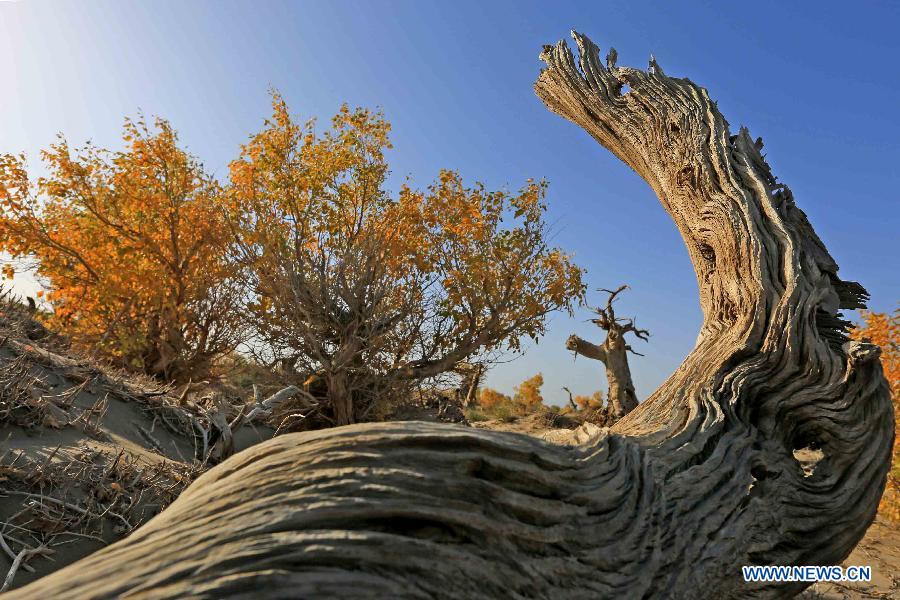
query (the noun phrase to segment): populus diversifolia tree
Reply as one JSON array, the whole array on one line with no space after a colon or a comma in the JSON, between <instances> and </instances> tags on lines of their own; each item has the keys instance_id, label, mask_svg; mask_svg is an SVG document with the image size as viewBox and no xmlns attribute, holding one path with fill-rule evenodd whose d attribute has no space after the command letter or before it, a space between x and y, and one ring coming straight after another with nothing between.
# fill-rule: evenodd
<instances>
[{"instance_id":1,"label":"populus diversifolia tree","mask_svg":"<svg viewBox=\"0 0 900 600\"><path fill-rule=\"evenodd\" d=\"M404 184L396 195L386 189L389 123L379 113L343 107L326 130L317 134L313 122L302 123L291 116L282 97L273 97L273 114L262 131L253 136L231 168L229 195L233 207L239 262L245 265L246 283L254 298L248 314L265 345L288 370L321 377L326 393L316 398L338 426L365 420L378 401L407 395L416 383L442 375L475 358L483 361L502 350L519 351L521 338L542 336L548 312L571 307L582 294L581 271L564 251L549 245L545 209L546 182L528 181L518 193L486 190L480 183L468 188L459 174L445 169L425 192Z\"/></svg>"},{"instance_id":2,"label":"populus diversifolia tree","mask_svg":"<svg viewBox=\"0 0 900 600\"><path fill-rule=\"evenodd\" d=\"M648 181L681 232L696 271L705 318L697 344L682 366L654 393L620 421L574 447L555 446L526 436L425 423L381 423L282 436L238 454L201 476L173 505L130 537L11 595L10 599L106 597L130 593L143 598L220 597L690 598L788 597L807 584L743 583L741 564L836 564L846 557L872 521L884 484L893 434L891 407L876 346L848 341L838 310L863 306L864 288L838 278L837 266L785 186L777 182L746 129L733 134L705 90L686 79L668 77L652 58L648 71L618 66L611 51L604 65L593 42L576 33L580 60L562 42L540 54L547 65L534 86L549 109L576 123ZM808 476L794 458L794 448L817 446L824 455Z\"/></svg>"}]
</instances>

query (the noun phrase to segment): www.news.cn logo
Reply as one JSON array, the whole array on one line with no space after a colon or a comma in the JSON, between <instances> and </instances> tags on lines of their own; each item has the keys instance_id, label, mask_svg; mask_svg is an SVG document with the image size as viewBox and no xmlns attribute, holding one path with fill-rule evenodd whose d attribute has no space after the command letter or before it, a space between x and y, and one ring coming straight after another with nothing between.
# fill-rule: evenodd
<instances>
[{"instance_id":1,"label":"www.news.cn logo","mask_svg":"<svg viewBox=\"0 0 900 600\"><path fill-rule=\"evenodd\" d=\"M849 566L845 568L840 566L742 566L743 577L745 582L867 582L871 580L871 566Z\"/></svg>"}]
</instances>

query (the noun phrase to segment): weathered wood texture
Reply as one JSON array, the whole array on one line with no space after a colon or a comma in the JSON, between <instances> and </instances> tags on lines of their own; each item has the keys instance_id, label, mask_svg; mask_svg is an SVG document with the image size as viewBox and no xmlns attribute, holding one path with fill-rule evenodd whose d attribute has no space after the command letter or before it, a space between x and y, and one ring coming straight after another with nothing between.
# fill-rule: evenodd
<instances>
[{"instance_id":1,"label":"weathered wood texture","mask_svg":"<svg viewBox=\"0 0 900 600\"><path fill-rule=\"evenodd\" d=\"M653 60L648 71L616 66L613 52L604 67L592 42L576 34L580 63L564 43L545 49L536 92L553 111L578 124L647 180L681 231L696 270L705 320L696 348L664 385L611 429L577 447L558 447L524 436L421 423L358 425L319 432L283 436L238 454L198 479L172 506L127 539L14 593L8 598L175 597L590 598L787 597L804 585L743 584L741 564L839 564L861 537L874 516L890 458L893 425L890 402L875 346L846 342L836 310L861 306L865 290L836 276L837 267L785 187L777 183L746 129L733 136L705 90L684 79L669 78ZM807 478L791 451L813 444L825 455Z\"/></svg>"}]
</instances>

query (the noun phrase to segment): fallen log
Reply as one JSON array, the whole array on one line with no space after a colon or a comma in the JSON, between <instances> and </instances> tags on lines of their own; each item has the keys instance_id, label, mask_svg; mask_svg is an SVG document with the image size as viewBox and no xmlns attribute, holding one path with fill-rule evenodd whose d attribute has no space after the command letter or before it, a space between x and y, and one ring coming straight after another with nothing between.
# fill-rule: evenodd
<instances>
[{"instance_id":1,"label":"fallen log","mask_svg":"<svg viewBox=\"0 0 900 600\"><path fill-rule=\"evenodd\" d=\"M697 345L679 369L655 393L615 425L577 446L556 446L520 435L417 422L358 425L279 437L241 452L204 474L165 511L124 540L9 595L15 598L222 598L227 597L378 598L767 598L788 597L808 585L803 583L744 583L741 565L828 565L844 560L872 521L885 482L894 430L890 400L875 346L849 341L837 310L862 307L866 290L837 276L837 266L784 185L777 182L760 152L762 144L742 128L735 136L705 90L686 79L668 78L653 58L647 71L617 66L614 50L602 65L596 45L575 33L580 59L562 42L540 54L547 64L534 89L552 111L577 124L642 176L655 191L682 234L697 275L704 321ZM802 469L793 451L805 448L820 450L822 457L811 471Z\"/></svg>"}]
</instances>

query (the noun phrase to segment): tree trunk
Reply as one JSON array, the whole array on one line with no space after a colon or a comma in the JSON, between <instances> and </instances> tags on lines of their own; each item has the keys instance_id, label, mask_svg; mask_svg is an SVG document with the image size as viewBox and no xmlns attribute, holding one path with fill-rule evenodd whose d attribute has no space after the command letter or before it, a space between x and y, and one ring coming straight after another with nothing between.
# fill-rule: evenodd
<instances>
[{"instance_id":1,"label":"tree trunk","mask_svg":"<svg viewBox=\"0 0 900 600\"><path fill-rule=\"evenodd\" d=\"M336 424L340 426L352 424L355 422L354 415L354 409L352 395L349 389L346 371L343 372L333 373L326 375L328 398L333 408Z\"/></svg>"},{"instance_id":2,"label":"tree trunk","mask_svg":"<svg viewBox=\"0 0 900 600\"><path fill-rule=\"evenodd\" d=\"M607 338L605 357L606 374L608 385L608 401L612 407L617 418L621 418L636 408L638 404L627 357L626 346L620 336L617 343L610 343L610 337Z\"/></svg>"},{"instance_id":3,"label":"tree trunk","mask_svg":"<svg viewBox=\"0 0 900 600\"><path fill-rule=\"evenodd\" d=\"M461 379L457 394L461 401L463 407L468 407L474 403L484 375L485 366L481 363L460 363L455 370L461 377Z\"/></svg>"},{"instance_id":4,"label":"tree trunk","mask_svg":"<svg viewBox=\"0 0 900 600\"><path fill-rule=\"evenodd\" d=\"M620 419L635 408L638 404L627 358L627 347L620 333L614 330L610 330L605 341L602 345L595 345L575 335L569 337L566 343L567 348L583 356L601 361L605 367L608 386L607 398L610 409L616 419Z\"/></svg>"},{"instance_id":5,"label":"tree trunk","mask_svg":"<svg viewBox=\"0 0 900 600\"><path fill-rule=\"evenodd\" d=\"M484 598L690 598L787 597L806 587L806 583L743 583L741 564L830 565L844 560L873 520L889 463L893 429L891 404L875 346L847 341L836 310L861 306L865 290L836 276L837 267L786 189L776 181L746 129L733 136L706 91L687 80L668 78L652 59L648 72L599 63L596 46L578 35L580 70L564 42L542 52L548 68L541 73L535 91L552 110L576 123L648 180L681 232L696 270L705 319L697 345L681 367L653 394L619 422L578 447L556 446L520 435L424 423L381 423L282 436L239 453L203 475L168 509L126 539L9 595L10 599L111 597L128 593L145 598L299 597ZM818 446L825 455L808 477L792 454L795 447Z\"/></svg>"},{"instance_id":6,"label":"tree trunk","mask_svg":"<svg viewBox=\"0 0 900 600\"><path fill-rule=\"evenodd\" d=\"M605 307L592 308L598 318L590 320L606 333L605 341L598 346L573 335L568 338L566 344L567 349L589 358L601 361L605 364L608 386L608 405L613 416L617 420L633 410L638 404L628 362L627 352L634 352L625 340L625 335L630 332L639 340L648 341L649 331L637 327L634 318L620 318L616 316L613 304L618 294L627 289L628 285L623 285L615 290L597 290L609 292Z\"/></svg>"}]
</instances>

